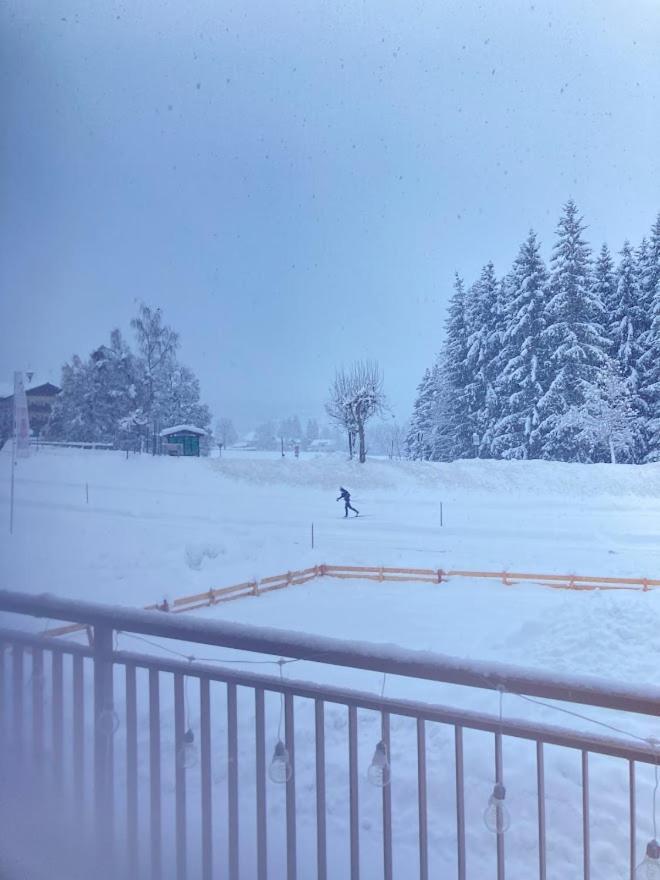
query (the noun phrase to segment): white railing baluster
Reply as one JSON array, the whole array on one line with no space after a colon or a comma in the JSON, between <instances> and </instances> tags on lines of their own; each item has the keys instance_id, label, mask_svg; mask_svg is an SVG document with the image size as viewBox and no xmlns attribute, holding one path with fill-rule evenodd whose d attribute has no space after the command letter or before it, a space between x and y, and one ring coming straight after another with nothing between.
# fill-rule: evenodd
<instances>
[{"instance_id":1,"label":"white railing baluster","mask_svg":"<svg viewBox=\"0 0 660 880\"><path fill-rule=\"evenodd\" d=\"M590 814L589 791L589 775L588 752L582 750L581 761L582 795L583 865L583 874L584 880L590 880Z\"/></svg>"},{"instance_id":2,"label":"white railing baluster","mask_svg":"<svg viewBox=\"0 0 660 880\"><path fill-rule=\"evenodd\" d=\"M427 803L427 780L426 757L426 731L425 720L420 717L417 721L417 744L418 766L418 811L419 833L419 868L420 880L428 880L428 826Z\"/></svg>"},{"instance_id":3,"label":"white railing baluster","mask_svg":"<svg viewBox=\"0 0 660 880\"><path fill-rule=\"evenodd\" d=\"M317 838L317 880L327 880L327 854L326 831L326 777L325 754L325 722L324 703L322 699L316 698L315 703L315 759L316 771L316 816Z\"/></svg>"},{"instance_id":4,"label":"white railing baluster","mask_svg":"<svg viewBox=\"0 0 660 880\"><path fill-rule=\"evenodd\" d=\"M200 744L201 784L201 841L202 863L202 880L212 880L213 872L212 800L211 755L211 723L210 700L210 681L208 677L200 677Z\"/></svg>"},{"instance_id":5,"label":"white railing baluster","mask_svg":"<svg viewBox=\"0 0 660 880\"><path fill-rule=\"evenodd\" d=\"M173 680L174 684L174 732L175 750L174 754L175 768L175 813L176 835L176 872L177 880L186 880L187 868L187 834L186 811L186 764L184 754L186 727L188 720L185 716L184 683L184 674L176 673Z\"/></svg>"},{"instance_id":6,"label":"white railing baluster","mask_svg":"<svg viewBox=\"0 0 660 880\"><path fill-rule=\"evenodd\" d=\"M238 740L237 717L237 693L235 684L227 684L227 737L228 759L228 831L229 853L229 880L239 880L239 824L238 801Z\"/></svg>"},{"instance_id":7,"label":"white railing baluster","mask_svg":"<svg viewBox=\"0 0 660 880\"><path fill-rule=\"evenodd\" d=\"M150 778L150 840L151 862L151 880L160 880L162 873L162 816L161 793L161 739L159 673L156 668L149 668L149 756Z\"/></svg>"},{"instance_id":8,"label":"white railing baluster","mask_svg":"<svg viewBox=\"0 0 660 880\"><path fill-rule=\"evenodd\" d=\"M465 809L464 774L463 727L455 724L455 765L456 787L456 816L457 838L457 880L466 880L466 851L465 828Z\"/></svg>"},{"instance_id":9,"label":"white railing baluster","mask_svg":"<svg viewBox=\"0 0 660 880\"><path fill-rule=\"evenodd\" d=\"M285 697L285 742L291 766L291 775L286 785L286 811L287 863L287 880L297 880L297 832L296 809L296 786L295 751L294 718L293 694L286 692Z\"/></svg>"},{"instance_id":10,"label":"white railing baluster","mask_svg":"<svg viewBox=\"0 0 660 880\"><path fill-rule=\"evenodd\" d=\"M139 875L138 794L137 713L137 695L136 668L135 664L127 663L125 669L126 733L126 843L128 872L131 880L139 880Z\"/></svg>"},{"instance_id":11,"label":"white railing baluster","mask_svg":"<svg viewBox=\"0 0 660 880\"><path fill-rule=\"evenodd\" d=\"M383 785L382 794L383 834L383 852L384 880L392 880L393 865L392 856L392 813L391 784ZM390 742L390 716L388 712L383 712L381 725L382 729L381 738L385 746L387 758L391 763Z\"/></svg>"},{"instance_id":12,"label":"white railing baluster","mask_svg":"<svg viewBox=\"0 0 660 880\"><path fill-rule=\"evenodd\" d=\"M267 798L266 775L265 709L265 696L263 688L255 688L255 720L256 760L256 820L257 842L257 880L267 880Z\"/></svg>"},{"instance_id":13,"label":"white railing baluster","mask_svg":"<svg viewBox=\"0 0 660 880\"><path fill-rule=\"evenodd\" d=\"M350 874L351 880L359 880L360 868L359 843L359 801L357 729L357 708L351 704L348 708L348 733L349 755L349 791L350 813L349 817L350 831Z\"/></svg>"},{"instance_id":14,"label":"white railing baluster","mask_svg":"<svg viewBox=\"0 0 660 880\"><path fill-rule=\"evenodd\" d=\"M538 843L539 865L539 880L546 880L546 837L545 804L545 780L544 757L544 746L543 741L539 740L536 745L537 777L537 803L538 825Z\"/></svg>"}]
</instances>

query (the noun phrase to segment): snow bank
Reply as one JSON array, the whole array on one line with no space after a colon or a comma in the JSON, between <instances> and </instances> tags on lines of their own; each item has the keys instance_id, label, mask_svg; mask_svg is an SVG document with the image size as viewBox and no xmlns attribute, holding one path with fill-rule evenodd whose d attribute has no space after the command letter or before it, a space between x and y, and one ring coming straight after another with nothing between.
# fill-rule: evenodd
<instances>
[{"instance_id":1,"label":"snow bank","mask_svg":"<svg viewBox=\"0 0 660 880\"><path fill-rule=\"evenodd\" d=\"M346 460L345 455L335 454L296 460L292 458L258 458L226 456L211 463L211 467L224 477L264 485L283 485L295 487L315 487L330 490L345 484L352 489L393 489L410 490L422 488L477 493L514 492L518 494L576 496L628 495L660 497L660 463L639 466L602 464L588 465L541 461L462 460L450 463L396 461L369 459L364 465Z\"/></svg>"}]
</instances>

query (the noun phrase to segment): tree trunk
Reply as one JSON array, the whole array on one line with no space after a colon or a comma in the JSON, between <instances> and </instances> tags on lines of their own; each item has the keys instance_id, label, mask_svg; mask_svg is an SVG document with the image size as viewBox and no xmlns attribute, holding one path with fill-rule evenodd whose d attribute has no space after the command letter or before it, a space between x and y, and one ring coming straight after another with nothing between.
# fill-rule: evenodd
<instances>
[{"instance_id":1,"label":"tree trunk","mask_svg":"<svg viewBox=\"0 0 660 880\"><path fill-rule=\"evenodd\" d=\"M353 458L353 433L350 429L348 433L349 459L352 460Z\"/></svg>"},{"instance_id":2,"label":"tree trunk","mask_svg":"<svg viewBox=\"0 0 660 880\"><path fill-rule=\"evenodd\" d=\"M610 435L609 440L609 447L610 451L611 461L612 465L617 463L615 450L612 438Z\"/></svg>"},{"instance_id":3,"label":"tree trunk","mask_svg":"<svg viewBox=\"0 0 660 880\"><path fill-rule=\"evenodd\" d=\"M366 459L365 436L364 425L361 421L359 424L358 422L359 446L359 459L360 463L364 463Z\"/></svg>"}]
</instances>

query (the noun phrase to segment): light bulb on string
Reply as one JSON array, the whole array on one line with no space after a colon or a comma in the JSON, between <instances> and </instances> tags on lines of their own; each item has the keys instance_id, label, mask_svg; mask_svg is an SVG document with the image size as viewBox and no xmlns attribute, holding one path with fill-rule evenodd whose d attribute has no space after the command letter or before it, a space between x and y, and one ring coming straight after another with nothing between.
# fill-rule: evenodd
<instances>
[{"instance_id":1,"label":"light bulb on string","mask_svg":"<svg viewBox=\"0 0 660 880\"><path fill-rule=\"evenodd\" d=\"M389 785L391 780L391 771L387 749L387 745L382 738L376 745L372 760L367 772L367 778L370 783L377 787L383 788ZM382 701L384 696L387 674L383 671L380 695Z\"/></svg>"},{"instance_id":2,"label":"light bulb on string","mask_svg":"<svg viewBox=\"0 0 660 880\"><path fill-rule=\"evenodd\" d=\"M99 730L104 736L111 737L116 733L120 725L120 720L118 714L111 708L106 708L101 711L97 718L97 725Z\"/></svg>"},{"instance_id":3,"label":"light bulb on string","mask_svg":"<svg viewBox=\"0 0 660 880\"><path fill-rule=\"evenodd\" d=\"M648 842L644 858L636 868L634 874L634 880L660 880L660 845L657 839L657 796L660 780L658 766L658 741L652 737L647 740L655 753L654 774L654 785L652 799L652 810L653 838Z\"/></svg>"},{"instance_id":4,"label":"light bulb on string","mask_svg":"<svg viewBox=\"0 0 660 880\"><path fill-rule=\"evenodd\" d=\"M198 758L197 748L195 744L194 732L190 726L184 734L178 749L176 759L179 766L185 769L189 769L193 767L197 764Z\"/></svg>"},{"instance_id":5,"label":"light bulb on string","mask_svg":"<svg viewBox=\"0 0 660 880\"><path fill-rule=\"evenodd\" d=\"M292 773L292 767L288 751L282 740L277 740L268 773L271 781L277 784L285 784L291 779Z\"/></svg>"},{"instance_id":6,"label":"light bulb on string","mask_svg":"<svg viewBox=\"0 0 660 880\"><path fill-rule=\"evenodd\" d=\"M510 826L510 814L506 804L506 789L502 781L500 764L496 761L496 778L494 786L483 814L483 820L486 827L491 832L499 835L504 833ZM498 736L502 736L503 714L503 700L504 688L501 684L498 688L499 696L499 713Z\"/></svg>"},{"instance_id":7,"label":"light bulb on string","mask_svg":"<svg viewBox=\"0 0 660 880\"><path fill-rule=\"evenodd\" d=\"M510 814L505 802L506 794L505 786L501 782L497 782L494 786L487 805L483 815L484 823L488 830L498 835L503 833L510 827Z\"/></svg>"},{"instance_id":8,"label":"light bulb on string","mask_svg":"<svg viewBox=\"0 0 660 880\"><path fill-rule=\"evenodd\" d=\"M381 740L377 743L372 760L367 772L368 781L374 786L384 788L390 784L391 776L390 765L387 754L387 750L385 742Z\"/></svg>"},{"instance_id":9,"label":"light bulb on string","mask_svg":"<svg viewBox=\"0 0 660 880\"><path fill-rule=\"evenodd\" d=\"M655 838L647 844L645 856L641 863L636 868L634 874L635 880L660 880L660 845Z\"/></svg>"},{"instance_id":10,"label":"light bulb on string","mask_svg":"<svg viewBox=\"0 0 660 880\"><path fill-rule=\"evenodd\" d=\"M284 691L280 695L280 711L279 715L277 739L268 773L270 780L277 784L285 784L291 779L293 771L288 750L282 740L282 726L284 711ZM284 658L280 658L277 662L279 669L280 682L284 680L283 667L286 661Z\"/></svg>"}]
</instances>

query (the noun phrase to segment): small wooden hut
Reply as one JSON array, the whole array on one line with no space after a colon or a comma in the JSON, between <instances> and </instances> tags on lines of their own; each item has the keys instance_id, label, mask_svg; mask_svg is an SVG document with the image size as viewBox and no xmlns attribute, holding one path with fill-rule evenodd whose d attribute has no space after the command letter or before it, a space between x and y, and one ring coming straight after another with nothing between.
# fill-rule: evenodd
<instances>
[{"instance_id":1,"label":"small wooden hut","mask_svg":"<svg viewBox=\"0 0 660 880\"><path fill-rule=\"evenodd\" d=\"M160 448L161 454L180 456L200 456L200 440L207 437L206 431L191 425L177 425L160 431Z\"/></svg>"}]
</instances>

